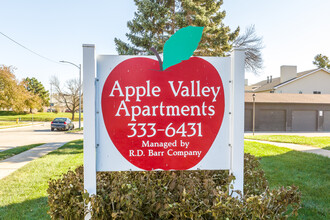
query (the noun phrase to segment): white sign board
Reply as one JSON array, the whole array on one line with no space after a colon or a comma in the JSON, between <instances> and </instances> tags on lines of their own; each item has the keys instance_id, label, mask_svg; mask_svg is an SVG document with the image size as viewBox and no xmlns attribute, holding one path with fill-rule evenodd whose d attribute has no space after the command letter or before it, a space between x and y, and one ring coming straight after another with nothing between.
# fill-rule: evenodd
<instances>
[{"instance_id":1,"label":"white sign board","mask_svg":"<svg viewBox=\"0 0 330 220\"><path fill-rule=\"evenodd\" d=\"M185 168L183 163L195 160L192 167L187 164L188 169L230 169L229 125L230 99L230 71L231 65L230 58L202 58L215 67L223 82L219 91L207 84L202 84L201 79L191 77L187 80L182 77L177 77L180 73L175 72L177 80L167 74L171 71L163 71L162 84L155 81L158 79L140 79L140 83L136 83L131 75L125 77L132 80L126 82L129 94L134 93L132 85L137 85L141 91L138 101L133 104L136 97L131 95L128 102L122 102L125 98L124 76L134 71L129 65L129 60L133 61L134 69L146 64L137 64L141 59L134 60L134 56L118 56L104 55L97 58L97 75L98 81L96 90L98 95L96 102L96 106L98 126L96 156L96 171L144 170L133 164L136 159L143 168L142 160L146 160L146 169L156 169L164 165L163 169L166 169L166 163L172 170L176 167ZM214 122L215 113L208 111L207 106L213 107L216 101L223 102L219 112L223 106L223 118ZM132 106L141 106L141 109L146 109L147 116L140 115L136 116L129 111ZM117 76L111 81L109 80L115 69L126 64L126 66L118 70L124 74ZM197 91L202 89L209 100L210 106L203 98L202 92ZM164 104L171 97L171 106L179 107L173 109ZM114 126L119 123L117 130L111 135L111 126ZM190 93L194 89L194 97L188 97L192 94L186 94L185 84ZM131 137L134 133L131 128L133 123L136 128L136 137ZM157 164L160 160L164 160L165 155L171 161ZM146 132L141 131L139 124L145 124ZM152 97L152 88L158 89L156 96ZM120 130L122 123L128 128L124 131ZM173 135L173 127L177 130L179 134ZM150 87L150 97L146 97L147 91ZM205 139L212 139L205 143L200 143ZM194 123L195 133L190 127ZM112 101L118 95L118 102ZM184 130L177 129L184 124ZM152 129L156 130L157 134L153 135ZM152 57L144 57L148 59L156 60ZM187 96L180 97L180 92ZM136 115L141 111L135 109ZM212 95L212 88L216 95ZM163 110L159 107L163 103ZM192 105L194 112L190 112ZM119 147L126 148L120 151ZM214 125L219 127L211 129ZM163 120L165 125L160 125ZM157 71L151 74L157 75ZM209 142L210 146L204 146ZM204 116L203 113L203 102L204 104ZM126 133L121 136L120 132ZM189 146L180 147L185 144ZM187 111L182 112L182 108ZM147 124L152 124L153 128ZM130 144L135 141L135 145ZM109 108L104 107L108 104ZM174 124L178 121L177 126Z\"/></svg>"},{"instance_id":2,"label":"white sign board","mask_svg":"<svg viewBox=\"0 0 330 220\"><path fill-rule=\"evenodd\" d=\"M157 70L158 62L154 57L142 57L103 55L96 58L94 45L83 45L84 113L84 155L85 189L91 194L96 194L96 171L102 171L149 170L226 169L231 171L236 177L234 184L234 189L243 191L243 165L244 109L244 51L234 50L231 57L193 57L164 71Z\"/></svg>"}]
</instances>

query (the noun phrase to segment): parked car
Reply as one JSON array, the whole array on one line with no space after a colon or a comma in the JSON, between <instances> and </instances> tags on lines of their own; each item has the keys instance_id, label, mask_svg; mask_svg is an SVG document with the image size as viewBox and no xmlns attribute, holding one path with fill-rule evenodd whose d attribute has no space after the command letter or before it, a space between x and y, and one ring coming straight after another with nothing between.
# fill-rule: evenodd
<instances>
[{"instance_id":1,"label":"parked car","mask_svg":"<svg viewBox=\"0 0 330 220\"><path fill-rule=\"evenodd\" d=\"M51 123L51 131L54 131L55 129L60 130L70 130L74 129L74 125L70 119L68 118L55 118Z\"/></svg>"}]
</instances>

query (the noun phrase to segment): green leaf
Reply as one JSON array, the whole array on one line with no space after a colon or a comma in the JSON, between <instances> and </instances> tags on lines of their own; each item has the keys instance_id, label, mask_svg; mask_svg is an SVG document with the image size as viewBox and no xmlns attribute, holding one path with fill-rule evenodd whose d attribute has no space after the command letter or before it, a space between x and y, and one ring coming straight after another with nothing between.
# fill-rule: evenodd
<instances>
[{"instance_id":1,"label":"green leaf","mask_svg":"<svg viewBox=\"0 0 330 220\"><path fill-rule=\"evenodd\" d=\"M175 65L179 63L184 60L188 60L193 54L197 47L201 39L204 27L197 27L189 26L179 30L166 41L164 46L163 53L164 58L163 59L163 68L164 70L171 66Z\"/></svg>"}]
</instances>

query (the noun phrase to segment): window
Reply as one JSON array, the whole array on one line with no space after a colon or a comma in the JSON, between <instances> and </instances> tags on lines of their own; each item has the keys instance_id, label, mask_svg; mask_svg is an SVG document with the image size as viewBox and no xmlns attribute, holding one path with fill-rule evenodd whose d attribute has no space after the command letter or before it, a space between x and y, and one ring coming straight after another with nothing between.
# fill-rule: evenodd
<instances>
[{"instance_id":1,"label":"window","mask_svg":"<svg viewBox=\"0 0 330 220\"><path fill-rule=\"evenodd\" d=\"M56 118L52 121L57 123L61 123L65 122L66 119L64 118Z\"/></svg>"},{"instance_id":2,"label":"window","mask_svg":"<svg viewBox=\"0 0 330 220\"><path fill-rule=\"evenodd\" d=\"M313 91L313 94L321 94L321 92L319 91Z\"/></svg>"}]
</instances>

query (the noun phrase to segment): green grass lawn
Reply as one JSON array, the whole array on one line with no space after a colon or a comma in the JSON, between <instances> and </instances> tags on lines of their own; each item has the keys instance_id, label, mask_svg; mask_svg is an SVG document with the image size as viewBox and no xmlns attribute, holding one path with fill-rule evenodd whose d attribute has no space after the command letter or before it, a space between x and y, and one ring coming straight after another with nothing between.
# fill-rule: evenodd
<instances>
[{"instance_id":1,"label":"green grass lawn","mask_svg":"<svg viewBox=\"0 0 330 220\"><path fill-rule=\"evenodd\" d=\"M16 121L0 121L0 129L9 128L16 127L20 127L30 125L30 123L22 122L17 124Z\"/></svg>"},{"instance_id":2,"label":"green grass lawn","mask_svg":"<svg viewBox=\"0 0 330 220\"><path fill-rule=\"evenodd\" d=\"M74 128L76 129L66 131L66 133L75 133L81 131L83 131L83 127L79 128Z\"/></svg>"},{"instance_id":3,"label":"green grass lawn","mask_svg":"<svg viewBox=\"0 0 330 220\"><path fill-rule=\"evenodd\" d=\"M293 135L258 135L252 136L248 135L250 136L245 136L246 139L262 140L269 141L277 142L290 143L296 144L307 145L321 148L325 149L330 150L330 137L308 137Z\"/></svg>"},{"instance_id":4,"label":"green grass lawn","mask_svg":"<svg viewBox=\"0 0 330 220\"><path fill-rule=\"evenodd\" d=\"M15 122L17 121L0 121L0 126L8 126L19 125Z\"/></svg>"},{"instance_id":5,"label":"green grass lawn","mask_svg":"<svg viewBox=\"0 0 330 220\"><path fill-rule=\"evenodd\" d=\"M330 174L329 170L330 166L330 160L329 158L313 154L300 152L289 149L261 143L246 141L245 144L245 152L250 153L261 158L261 164L271 188L283 186L289 186L293 184L300 187L299 188L302 194L302 207L299 211L298 219L330 219Z\"/></svg>"},{"instance_id":6,"label":"green grass lawn","mask_svg":"<svg viewBox=\"0 0 330 220\"><path fill-rule=\"evenodd\" d=\"M83 163L83 144L82 139L78 141L74 141L69 143L55 151L41 158L35 160L23 167L4 179L0 180L0 219L47 219L51 219L47 213L48 208L47 201L47 195L48 181L52 178L57 178L70 169L74 169Z\"/></svg>"},{"instance_id":7,"label":"green grass lawn","mask_svg":"<svg viewBox=\"0 0 330 220\"><path fill-rule=\"evenodd\" d=\"M330 164L330 159L328 158L308 153L298 152L285 148L277 147L272 145L253 142L245 142L245 152L250 153L261 158L261 163L271 188L283 186L288 186L293 184L299 186L302 196L302 207L299 211L298 219L330 219L330 214L329 206L330 202L330 174L329 170ZM48 207L47 202L47 192L49 178L57 178L70 169L74 169L83 163L83 157L82 140L72 142L53 152L28 164L4 179L0 180L0 219L47 219L51 218L47 214Z\"/></svg>"},{"instance_id":8,"label":"green grass lawn","mask_svg":"<svg viewBox=\"0 0 330 220\"><path fill-rule=\"evenodd\" d=\"M17 118L18 118L22 121L32 121L32 117L33 117L33 121L52 121L54 118L59 117L66 117L71 119L72 116L71 113L61 113L43 112L31 114L29 113L22 113L20 114L8 111L0 111L0 121L15 121L15 123ZM79 121L79 113L75 113L75 117L74 121ZM81 115L82 121L83 119L83 112Z\"/></svg>"},{"instance_id":9,"label":"green grass lawn","mask_svg":"<svg viewBox=\"0 0 330 220\"><path fill-rule=\"evenodd\" d=\"M3 151L0 152L0 161L13 156L28 150L35 147L42 145L43 143L39 144L34 144L22 146L17 147Z\"/></svg>"}]
</instances>

